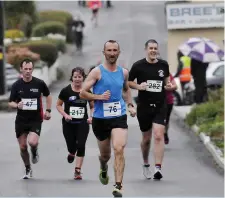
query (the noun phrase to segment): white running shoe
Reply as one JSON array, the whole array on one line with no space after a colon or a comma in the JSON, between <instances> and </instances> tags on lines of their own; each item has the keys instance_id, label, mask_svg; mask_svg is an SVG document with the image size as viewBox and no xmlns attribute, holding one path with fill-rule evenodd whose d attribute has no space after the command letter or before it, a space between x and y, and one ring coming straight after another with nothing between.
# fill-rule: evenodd
<instances>
[{"instance_id":1,"label":"white running shoe","mask_svg":"<svg viewBox=\"0 0 225 198\"><path fill-rule=\"evenodd\" d=\"M143 174L146 178L147 179L151 179L151 176L150 165L148 164L144 165L143 166Z\"/></svg>"}]
</instances>

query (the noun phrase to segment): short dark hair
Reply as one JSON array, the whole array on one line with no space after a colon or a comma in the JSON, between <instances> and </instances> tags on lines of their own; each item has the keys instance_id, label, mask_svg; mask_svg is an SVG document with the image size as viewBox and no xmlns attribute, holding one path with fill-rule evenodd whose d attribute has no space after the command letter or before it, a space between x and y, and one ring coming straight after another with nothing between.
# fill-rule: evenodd
<instances>
[{"instance_id":1,"label":"short dark hair","mask_svg":"<svg viewBox=\"0 0 225 198\"><path fill-rule=\"evenodd\" d=\"M117 43L118 47L119 50L120 48L119 43L115 40L109 40L105 42L103 50L104 49L105 51L106 44L109 43Z\"/></svg>"},{"instance_id":2,"label":"short dark hair","mask_svg":"<svg viewBox=\"0 0 225 198\"><path fill-rule=\"evenodd\" d=\"M73 76L74 72L78 72L82 75L85 80L86 76L84 69L81 67L75 67L74 69L73 67L71 74L70 81L72 81Z\"/></svg>"},{"instance_id":3,"label":"short dark hair","mask_svg":"<svg viewBox=\"0 0 225 198\"><path fill-rule=\"evenodd\" d=\"M149 43L156 43L158 46L158 42L154 39L148 39L150 40L146 41L145 46L145 48L147 48Z\"/></svg>"},{"instance_id":4,"label":"short dark hair","mask_svg":"<svg viewBox=\"0 0 225 198\"><path fill-rule=\"evenodd\" d=\"M22 68L25 61L26 64L31 63L32 63L32 67L33 65L33 61L29 59L26 59L22 60L20 64L20 68Z\"/></svg>"}]
</instances>

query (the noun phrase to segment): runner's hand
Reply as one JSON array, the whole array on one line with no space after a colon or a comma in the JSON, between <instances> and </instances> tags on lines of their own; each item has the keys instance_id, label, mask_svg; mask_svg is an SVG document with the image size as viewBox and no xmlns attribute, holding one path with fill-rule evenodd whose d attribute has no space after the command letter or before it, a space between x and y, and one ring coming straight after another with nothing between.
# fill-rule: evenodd
<instances>
[{"instance_id":1,"label":"runner's hand","mask_svg":"<svg viewBox=\"0 0 225 198\"><path fill-rule=\"evenodd\" d=\"M134 107L130 106L128 108L129 114L130 112L131 117L135 117L136 115L136 109Z\"/></svg>"},{"instance_id":2,"label":"runner's hand","mask_svg":"<svg viewBox=\"0 0 225 198\"><path fill-rule=\"evenodd\" d=\"M64 117L67 122L73 119L72 118L70 115L66 114Z\"/></svg>"},{"instance_id":3,"label":"runner's hand","mask_svg":"<svg viewBox=\"0 0 225 198\"><path fill-rule=\"evenodd\" d=\"M23 102L22 101L17 104L18 109L23 109Z\"/></svg>"},{"instance_id":4,"label":"runner's hand","mask_svg":"<svg viewBox=\"0 0 225 198\"><path fill-rule=\"evenodd\" d=\"M88 124L92 124L92 117L89 117L87 120Z\"/></svg>"},{"instance_id":5,"label":"runner's hand","mask_svg":"<svg viewBox=\"0 0 225 198\"><path fill-rule=\"evenodd\" d=\"M139 90L146 90L147 84L146 82L142 82L139 86Z\"/></svg>"},{"instance_id":6,"label":"runner's hand","mask_svg":"<svg viewBox=\"0 0 225 198\"><path fill-rule=\"evenodd\" d=\"M44 119L46 120L50 120L51 119L51 115L47 110L44 115Z\"/></svg>"},{"instance_id":7,"label":"runner's hand","mask_svg":"<svg viewBox=\"0 0 225 198\"><path fill-rule=\"evenodd\" d=\"M168 83L167 83L165 87L164 85L165 90L170 90L172 88L172 84L169 80Z\"/></svg>"},{"instance_id":8,"label":"runner's hand","mask_svg":"<svg viewBox=\"0 0 225 198\"><path fill-rule=\"evenodd\" d=\"M101 100L109 100L109 99L111 95L109 90L105 91L101 96Z\"/></svg>"}]
</instances>

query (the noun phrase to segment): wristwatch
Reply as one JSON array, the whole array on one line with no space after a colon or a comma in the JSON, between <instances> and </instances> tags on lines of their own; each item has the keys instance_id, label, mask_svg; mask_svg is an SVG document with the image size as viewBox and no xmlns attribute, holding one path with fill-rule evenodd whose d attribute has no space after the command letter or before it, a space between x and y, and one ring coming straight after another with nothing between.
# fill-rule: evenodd
<instances>
[{"instance_id":1,"label":"wristwatch","mask_svg":"<svg viewBox=\"0 0 225 198\"><path fill-rule=\"evenodd\" d=\"M47 112L51 113L51 109L46 109Z\"/></svg>"},{"instance_id":2,"label":"wristwatch","mask_svg":"<svg viewBox=\"0 0 225 198\"><path fill-rule=\"evenodd\" d=\"M128 103L127 106L129 107L130 106L134 107L135 106L131 103Z\"/></svg>"}]
</instances>

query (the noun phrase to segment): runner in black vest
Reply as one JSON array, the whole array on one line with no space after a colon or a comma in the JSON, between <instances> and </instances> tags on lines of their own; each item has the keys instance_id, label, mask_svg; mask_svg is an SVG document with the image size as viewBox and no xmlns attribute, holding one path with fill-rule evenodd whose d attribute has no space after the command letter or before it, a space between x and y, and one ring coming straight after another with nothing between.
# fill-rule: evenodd
<instances>
[{"instance_id":1,"label":"runner in black vest","mask_svg":"<svg viewBox=\"0 0 225 198\"><path fill-rule=\"evenodd\" d=\"M17 114L15 122L15 130L17 139L19 143L21 156L24 162L26 168L25 173L23 179L27 179L32 177L32 171L29 158L29 154L27 148L27 138L29 144L31 147L32 161L34 164L38 162L39 156L37 150L38 143L42 125L43 119L48 120L51 118L51 110L52 98L49 90L47 86L43 80L37 78L32 76L33 68L33 64L31 60L26 59L21 62L20 69L22 73L23 77L15 82L12 87L10 96L9 101L9 106L12 108L17 108ZM47 108L45 114L43 111L42 99L42 95L46 97L46 103Z\"/></svg>"},{"instance_id":2,"label":"runner in black vest","mask_svg":"<svg viewBox=\"0 0 225 198\"><path fill-rule=\"evenodd\" d=\"M145 45L146 53L146 57L134 63L130 71L129 78L129 84L131 88L139 90L138 96L137 111L137 116L140 128L142 132L143 138L141 144L141 146L144 164L143 167L143 173L146 178L150 179L151 177L150 167L148 158L149 154L151 137L153 130L155 142L154 143L155 168L154 179L162 179L161 167L164 151L164 139L165 123L166 105L165 101L166 97L165 90L169 90L171 88L171 84L169 78L169 66L167 62L161 59L157 59L158 53L158 43L153 39L147 41ZM137 83L133 82L137 78Z\"/></svg>"}]
</instances>

